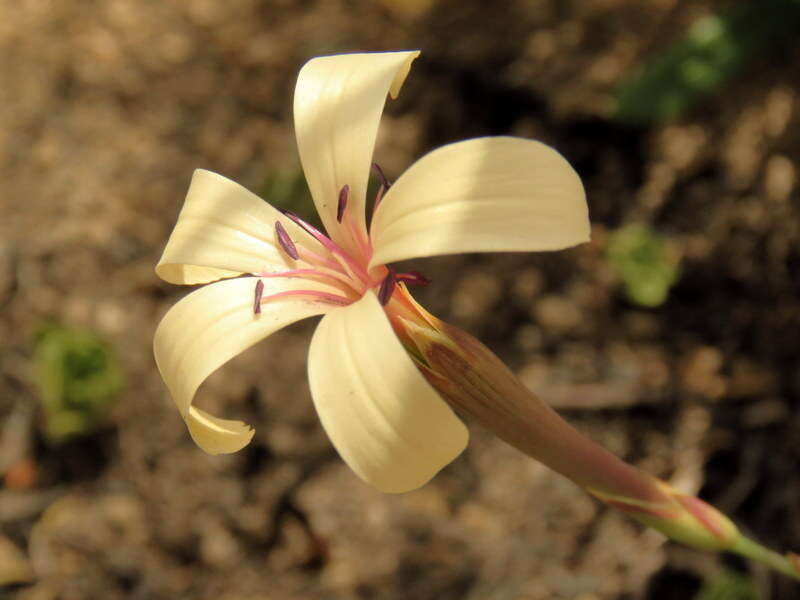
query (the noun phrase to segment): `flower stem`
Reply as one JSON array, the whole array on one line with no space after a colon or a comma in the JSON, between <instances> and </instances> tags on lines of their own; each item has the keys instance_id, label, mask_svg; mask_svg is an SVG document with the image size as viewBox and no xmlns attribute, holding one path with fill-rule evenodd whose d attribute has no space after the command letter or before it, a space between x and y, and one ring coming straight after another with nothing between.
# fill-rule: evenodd
<instances>
[{"instance_id":1,"label":"flower stem","mask_svg":"<svg viewBox=\"0 0 800 600\"><path fill-rule=\"evenodd\" d=\"M746 558L759 562L776 571L796 580L800 580L800 557L794 553L781 554L769 549L754 541L742 536L729 550Z\"/></svg>"}]
</instances>

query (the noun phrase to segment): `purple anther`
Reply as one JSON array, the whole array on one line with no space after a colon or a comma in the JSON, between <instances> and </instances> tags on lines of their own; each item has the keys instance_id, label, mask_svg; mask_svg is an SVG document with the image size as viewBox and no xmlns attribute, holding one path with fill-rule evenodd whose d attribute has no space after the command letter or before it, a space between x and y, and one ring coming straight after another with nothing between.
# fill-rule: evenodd
<instances>
[{"instance_id":1,"label":"purple anther","mask_svg":"<svg viewBox=\"0 0 800 600\"><path fill-rule=\"evenodd\" d=\"M255 289L255 293L253 309L254 314L257 315L261 314L261 302L264 288L264 284L262 280L258 279L256 283Z\"/></svg>"},{"instance_id":2,"label":"purple anther","mask_svg":"<svg viewBox=\"0 0 800 600\"><path fill-rule=\"evenodd\" d=\"M378 292L378 299L381 305L384 306L389 302L396 286L396 278L394 272L390 271L382 282Z\"/></svg>"},{"instance_id":3,"label":"purple anther","mask_svg":"<svg viewBox=\"0 0 800 600\"><path fill-rule=\"evenodd\" d=\"M422 286L428 286L432 281L417 271L411 271L409 272L400 273L396 275L396 281L403 282L411 285Z\"/></svg>"},{"instance_id":4,"label":"purple anther","mask_svg":"<svg viewBox=\"0 0 800 600\"><path fill-rule=\"evenodd\" d=\"M386 177L382 169L378 164L373 162L372 167L374 168L378 175L385 190L387 190L392 185Z\"/></svg>"},{"instance_id":5,"label":"purple anther","mask_svg":"<svg viewBox=\"0 0 800 600\"><path fill-rule=\"evenodd\" d=\"M341 223L342 221L347 204L349 195L349 185L346 184L341 188L338 199L337 213L336 218L337 218L337 222Z\"/></svg>"},{"instance_id":6,"label":"purple anther","mask_svg":"<svg viewBox=\"0 0 800 600\"><path fill-rule=\"evenodd\" d=\"M295 260L299 259L299 254L294 243L280 221L276 221L275 227L277 238L282 248L288 256Z\"/></svg>"}]
</instances>

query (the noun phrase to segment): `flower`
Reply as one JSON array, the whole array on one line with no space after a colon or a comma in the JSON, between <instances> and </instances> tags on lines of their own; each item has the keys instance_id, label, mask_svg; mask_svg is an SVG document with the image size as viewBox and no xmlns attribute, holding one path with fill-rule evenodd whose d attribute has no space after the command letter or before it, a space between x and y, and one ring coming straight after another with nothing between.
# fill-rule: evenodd
<instances>
[{"instance_id":1,"label":"flower","mask_svg":"<svg viewBox=\"0 0 800 600\"><path fill-rule=\"evenodd\" d=\"M209 284L187 295L166 314L155 332L154 349L157 365L196 444L211 454L235 452L251 441L254 431L244 423L215 417L191 404L197 388L210 374L234 356L279 329L308 316L323 315L310 344L308 366L311 394L322 423L342 458L365 481L386 492L403 492L423 485L463 450L469 437L464 425L416 367L411 346L406 348L393 330L406 322L432 328L436 322L412 298L405 285L426 282L417 273L397 273L386 265L404 259L462 252L555 250L588 241L589 229L585 196L579 177L560 154L540 142L510 137L478 138L444 146L419 159L391 187L384 178L369 227L366 218L366 190L379 122L387 94L395 98L419 51L323 56L309 61L300 72L295 90L294 117L300 159L327 237L294 215L280 212L234 182L206 170L195 171L183 209L155 271L162 279L175 284Z\"/></svg>"}]
</instances>

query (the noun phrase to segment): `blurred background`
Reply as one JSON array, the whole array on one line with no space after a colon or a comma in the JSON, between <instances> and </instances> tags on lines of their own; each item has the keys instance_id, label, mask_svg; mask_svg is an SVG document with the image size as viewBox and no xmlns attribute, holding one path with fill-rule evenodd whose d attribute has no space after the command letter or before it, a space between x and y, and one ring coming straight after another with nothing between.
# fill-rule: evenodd
<instances>
[{"instance_id":1,"label":"blurred background","mask_svg":"<svg viewBox=\"0 0 800 600\"><path fill-rule=\"evenodd\" d=\"M397 497L366 488L336 457L314 414L304 372L311 322L293 326L232 361L206 383L199 404L256 425L255 442L235 456L208 457L193 445L155 369L150 346L158 319L189 290L161 283L152 271L176 218L194 167L216 170L283 206L306 214L310 207L296 155L291 116L294 81L301 64L315 55L360 50L423 49L400 96L386 110L375 157L392 180L429 148L468 137L502 133L540 139L560 149L585 181L593 224L593 242L559 254L447 256L414 264L434 281L417 295L432 312L476 335L508 362L526 383L589 435L634 464L718 505L757 539L781 550L800 548L800 208L797 158L800 147L799 1L469 0L181 0L0 0L0 597L27 600L121 598L247 600L329 599L656 600L796 599L799 587L744 562L679 548L589 498L577 488L473 426L469 450L423 489Z\"/></svg>"}]
</instances>

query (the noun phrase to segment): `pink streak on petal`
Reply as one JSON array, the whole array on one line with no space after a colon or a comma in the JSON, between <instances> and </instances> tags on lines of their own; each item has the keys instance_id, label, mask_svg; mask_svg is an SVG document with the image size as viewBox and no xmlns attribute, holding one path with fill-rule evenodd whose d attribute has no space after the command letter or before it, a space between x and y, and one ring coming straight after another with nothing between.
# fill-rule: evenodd
<instances>
[{"instance_id":1,"label":"pink streak on petal","mask_svg":"<svg viewBox=\"0 0 800 600\"><path fill-rule=\"evenodd\" d=\"M721 528L714 518L714 510L706 503L698 498L686 495L676 494L677 499L692 516L693 516L714 535L721 539L725 539L727 532Z\"/></svg>"},{"instance_id":2,"label":"pink streak on petal","mask_svg":"<svg viewBox=\"0 0 800 600\"><path fill-rule=\"evenodd\" d=\"M675 512L668 509L651 506L637 504L633 502L627 502L605 498L600 498L607 504L624 512L653 517L660 519L667 519L675 517Z\"/></svg>"}]
</instances>

